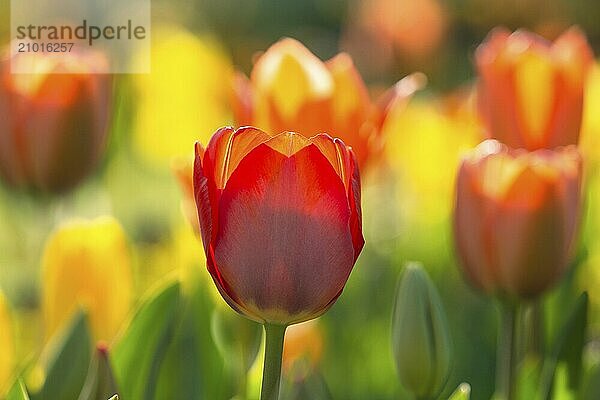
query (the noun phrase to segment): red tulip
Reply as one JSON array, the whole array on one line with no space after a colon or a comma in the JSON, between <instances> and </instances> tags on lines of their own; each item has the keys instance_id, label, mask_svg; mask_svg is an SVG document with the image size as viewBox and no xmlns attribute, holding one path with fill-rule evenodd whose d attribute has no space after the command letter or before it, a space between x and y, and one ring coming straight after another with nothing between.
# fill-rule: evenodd
<instances>
[{"instance_id":1,"label":"red tulip","mask_svg":"<svg viewBox=\"0 0 600 400\"><path fill-rule=\"evenodd\" d=\"M216 131L205 150L197 143L194 170L194 191L208 268L219 291L232 308L254 320L270 324L286 325L312 319L324 313L340 295L364 243L361 226L360 181L356 160L351 149L340 140L321 134L308 139L299 134L288 132L272 136L255 128L247 127L236 130L228 127Z\"/></svg>"},{"instance_id":2,"label":"red tulip","mask_svg":"<svg viewBox=\"0 0 600 400\"><path fill-rule=\"evenodd\" d=\"M575 146L530 152L510 149L494 140L487 140L463 160L458 174L454 218L455 238L459 257L466 274L475 285L487 292L522 297L533 297L538 295L558 280L566 270L570 260L581 204L581 178L582 174L581 157Z\"/></svg>"},{"instance_id":3,"label":"red tulip","mask_svg":"<svg viewBox=\"0 0 600 400\"><path fill-rule=\"evenodd\" d=\"M577 144L581 127L585 80L593 60L593 54L582 32L575 28L571 28L561 35L553 44L536 35L525 31L510 32L500 29L494 30L476 52L476 64L479 75L479 91L478 96L481 116L486 126L488 135L512 147L531 150Z\"/></svg>"},{"instance_id":4,"label":"red tulip","mask_svg":"<svg viewBox=\"0 0 600 400\"><path fill-rule=\"evenodd\" d=\"M112 84L110 76L95 74L96 66L106 60L97 54L68 53L59 57L42 53L29 54L18 54L0 61L0 177L9 184L21 188L31 188L46 192L61 192L72 188L91 172L101 158L106 142ZM10 74L11 63L32 63L39 71L34 74ZM87 68L89 74L78 74L70 72Z\"/></svg>"}]
</instances>

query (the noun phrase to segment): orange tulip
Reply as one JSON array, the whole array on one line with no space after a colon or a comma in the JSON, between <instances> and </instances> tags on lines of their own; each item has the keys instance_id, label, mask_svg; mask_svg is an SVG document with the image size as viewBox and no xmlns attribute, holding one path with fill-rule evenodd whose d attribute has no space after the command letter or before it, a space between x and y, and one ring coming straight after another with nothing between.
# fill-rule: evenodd
<instances>
[{"instance_id":1,"label":"orange tulip","mask_svg":"<svg viewBox=\"0 0 600 400\"><path fill-rule=\"evenodd\" d=\"M575 146L558 148L554 151L545 149L529 152L521 150L513 150L494 140L487 140L464 159L458 173L454 217L455 240L458 254L466 274L475 285L487 292L506 296L535 297L548 288L562 276L569 263L581 205L581 184L582 168L580 155Z\"/></svg>"},{"instance_id":2,"label":"orange tulip","mask_svg":"<svg viewBox=\"0 0 600 400\"><path fill-rule=\"evenodd\" d=\"M532 150L577 144L581 128L585 80L593 58L593 54L582 32L575 27L564 32L554 43L549 43L542 38L526 31L517 31L512 34L502 29L493 30L484 43L477 49L475 57L479 78L479 108L489 136L498 140L512 147Z\"/></svg>"},{"instance_id":3,"label":"orange tulip","mask_svg":"<svg viewBox=\"0 0 600 400\"><path fill-rule=\"evenodd\" d=\"M233 309L258 322L285 326L315 318L324 313L340 295L363 245L359 173L353 153L342 141L323 134L308 139L301 135L288 132L273 136L251 127L237 129L223 128L216 132L205 151L197 144L194 171L194 190L203 242L209 271L222 296Z\"/></svg>"},{"instance_id":4,"label":"orange tulip","mask_svg":"<svg viewBox=\"0 0 600 400\"><path fill-rule=\"evenodd\" d=\"M299 366L305 369L299 372L306 374L308 370L314 368L319 362L323 353L324 341L323 335L318 324L318 319L300 324L291 326L288 330L285 339L283 353L283 367L284 371L291 371L295 364L303 364Z\"/></svg>"},{"instance_id":5,"label":"orange tulip","mask_svg":"<svg viewBox=\"0 0 600 400\"><path fill-rule=\"evenodd\" d=\"M272 134L287 131L297 132L307 137L326 132L331 135L340 138L353 147L360 165L381 148L381 131L389 110L396 104L407 100L423 83L422 74L412 75L399 82L375 102L371 100L367 89L350 56L342 52L327 62L320 60L298 41L287 38L276 43L257 59L249 80L240 73L234 80L232 94L234 117L238 125L254 125Z\"/></svg>"},{"instance_id":6,"label":"orange tulip","mask_svg":"<svg viewBox=\"0 0 600 400\"><path fill-rule=\"evenodd\" d=\"M0 177L9 184L21 188L32 188L45 192L61 192L72 188L82 181L98 163L103 153L107 137L112 85L110 75L94 74L99 65L107 61L98 53L68 53L58 57L42 53L24 53L0 60ZM11 64L30 63L38 69L35 74L10 74ZM88 74L72 73L83 68L89 70Z\"/></svg>"}]
</instances>

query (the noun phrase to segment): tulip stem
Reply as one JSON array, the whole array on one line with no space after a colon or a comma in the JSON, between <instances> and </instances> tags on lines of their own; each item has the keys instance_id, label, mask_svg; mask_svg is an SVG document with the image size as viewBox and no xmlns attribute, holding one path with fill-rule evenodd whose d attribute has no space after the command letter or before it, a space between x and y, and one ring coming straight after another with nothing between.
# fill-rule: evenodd
<instances>
[{"instance_id":1,"label":"tulip stem","mask_svg":"<svg viewBox=\"0 0 600 400\"><path fill-rule=\"evenodd\" d=\"M265 352L263 376L260 400L277 400L279 397L279 392L284 339L285 331L287 327L283 325L277 325L265 323L264 327L265 331Z\"/></svg>"},{"instance_id":2,"label":"tulip stem","mask_svg":"<svg viewBox=\"0 0 600 400\"><path fill-rule=\"evenodd\" d=\"M500 329L498 333L498 337L496 377L496 390L499 400L513 400L515 397L515 389L516 341L516 327L517 305L513 303L505 302L500 301Z\"/></svg>"}]
</instances>

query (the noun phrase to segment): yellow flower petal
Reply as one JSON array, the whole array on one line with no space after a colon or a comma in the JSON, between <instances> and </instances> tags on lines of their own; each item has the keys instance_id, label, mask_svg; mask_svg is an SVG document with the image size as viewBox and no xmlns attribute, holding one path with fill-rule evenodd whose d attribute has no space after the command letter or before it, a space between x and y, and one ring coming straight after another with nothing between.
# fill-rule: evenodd
<instances>
[{"instance_id":1,"label":"yellow flower petal","mask_svg":"<svg viewBox=\"0 0 600 400\"><path fill-rule=\"evenodd\" d=\"M61 326L66 323L78 307L84 308L88 313L94 340L110 341L114 338L129 310L132 292L132 283L131 260L125 233L117 221L110 217L102 217L92 221L76 220L67 223L59 228L49 239L46 245L43 257L43 310L47 339Z\"/></svg>"},{"instance_id":2,"label":"yellow flower petal","mask_svg":"<svg viewBox=\"0 0 600 400\"><path fill-rule=\"evenodd\" d=\"M211 133L221 126L226 125L231 119L228 101L230 81L233 77L232 66L216 42L206 38L200 38L181 28L172 26L160 26L153 29L152 56L151 74L135 75L133 83L137 108L133 129L135 145L145 159L160 166L168 167L173 157L188 156L193 155L193 145L196 140L206 143Z\"/></svg>"},{"instance_id":3,"label":"yellow flower petal","mask_svg":"<svg viewBox=\"0 0 600 400\"><path fill-rule=\"evenodd\" d=\"M15 347L10 314L8 304L0 291L0 397L4 394L7 389L11 379L15 363Z\"/></svg>"}]
</instances>

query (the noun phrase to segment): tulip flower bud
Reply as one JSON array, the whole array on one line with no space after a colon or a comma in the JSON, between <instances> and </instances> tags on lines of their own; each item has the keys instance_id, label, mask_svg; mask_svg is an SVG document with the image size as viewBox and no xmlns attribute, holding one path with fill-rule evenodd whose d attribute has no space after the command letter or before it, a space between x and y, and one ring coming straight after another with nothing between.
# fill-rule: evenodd
<instances>
[{"instance_id":1,"label":"tulip flower bud","mask_svg":"<svg viewBox=\"0 0 600 400\"><path fill-rule=\"evenodd\" d=\"M257 59L249 80L239 73L232 84L232 104L237 125L254 125L274 135L286 131L295 131L307 137L325 132L342 139L355 150L359 165L363 166L368 158L374 156L381 146L381 132L391 105L406 100L420 87L423 80L421 75L406 77L375 102L371 100L367 89L350 56L343 52L324 63L299 42L293 39L285 38L276 43Z\"/></svg>"},{"instance_id":2,"label":"tulip flower bud","mask_svg":"<svg viewBox=\"0 0 600 400\"><path fill-rule=\"evenodd\" d=\"M301 135L287 132L272 136L255 128L245 127L237 130L223 128L216 132L205 151L197 143L194 170L194 191L202 237L209 271L222 296L233 309L258 322L285 326L315 318L324 313L340 295L364 243L360 202L360 181L357 164L352 151L342 141L323 134L308 139Z\"/></svg>"},{"instance_id":3,"label":"tulip flower bud","mask_svg":"<svg viewBox=\"0 0 600 400\"><path fill-rule=\"evenodd\" d=\"M8 388L15 364L15 354L14 340L12 332L12 326L8 304L0 291L0 375L0 397L3 396Z\"/></svg>"},{"instance_id":4,"label":"tulip flower bud","mask_svg":"<svg viewBox=\"0 0 600 400\"><path fill-rule=\"evenodd\" d=\"M78 400L103 400L107 399L118 392L117 386L110 360L107 343L99 343L96 348L96 352L93 356L85 383L79 396Z\"/></svg>"},{"instance_id":5,"label":"tulip flower bud","mask_svg":"<svg viewBox=\"0 0 600 400\"><path fill-rule=\"evenodd\" d=\"M524 31L517 31L511 34L505 30L499 29L492 31L484 43L478 47L475 57L479 75L478 98L480 113L486 126L488 135L512 147L532 150L577 144L581 126L583 109L584 87L593 59L593 54L582 32L574 27L564 33L553 43L549 43L534 34Z\"/></svg>"},{"instance_id":6,"label":"tulip flower bud","mask_svg":"<svg viewBox=\"0 0 600 400\"><path fill-rule=\"evenodd\" d=\"M107 136L111 100L112 82L110 75L95 74L98 64L107 62L100 54L72 52L58 57L44 53L18 54L0 61L0 177L8 184L16 187L54 193L71 189L83 180L97 165L104 151ZM31 63L40 69L36 74L10 74L10 63ZM86 68L90 73L84 74L69 72Z\"/></svg>"},{"instance_id":7,"label":"tulip flower bud","mask_svg":"<svg viewBox=\"0 0 600 400\"><path fill-rule=\"evenodd\" d=\"M445 312L440 298L436 289L426 272L419 263L410 263L405 268L397 288L392 317L392 347L400 379L403 386L419 398L433 398L442 390L450 372L451 354L451 346Z\"/></svg>"},{"instance_id":8,"label":"tulip flower bud","mask_svg":"<svg viewBox=\"0 0 600 400\"><path fill-rule=\"evenodd\" d=\"M459 170L456 186L456 197L454 215L454 229L457 252L465 273L474 285L488 293L511 297L535 297L554 284L563 275L569 263L580 212L582 167L580 154L575 146L530 152L522 150L512 150L496 141L488 140L479 145L476 150L465 157Z\"/></svg>"},{"instance_id":9,"label":"tulip flower bud","mask_svg":"<svg viewBox=\"0 0 600 400\"><path fill-rule=\"evenodd\" d=\"M43 297L42 304L47 338L51 336L56 330L71 318L72 313L79 308L85 309L89 317L91 330L96 341L110 341L114 338L129 310L132 292L132 280L131 261L125 234L119 223L111 217L103 217L92 221L78 220L67 222L51 235L46 244L42 260L43 276Z\"/></svg>"}]
</instances>

